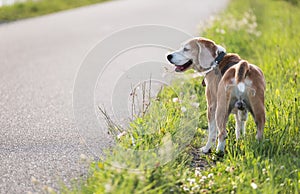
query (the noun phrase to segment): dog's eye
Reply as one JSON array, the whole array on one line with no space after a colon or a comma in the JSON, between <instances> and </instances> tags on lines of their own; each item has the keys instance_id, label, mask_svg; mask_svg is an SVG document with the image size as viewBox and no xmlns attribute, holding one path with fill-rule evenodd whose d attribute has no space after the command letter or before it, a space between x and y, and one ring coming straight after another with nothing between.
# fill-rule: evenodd
<instances>
[{"instance_id":1,"label":"dog's eye","mask_svg":"<svg viewBox=\"0 0 300 194\"><path fill-rule=\"evenodd\" d=\"M184 48L183 51L186 51L184 52L191 50L187 48Z\"/></svg>"}]
</instances>

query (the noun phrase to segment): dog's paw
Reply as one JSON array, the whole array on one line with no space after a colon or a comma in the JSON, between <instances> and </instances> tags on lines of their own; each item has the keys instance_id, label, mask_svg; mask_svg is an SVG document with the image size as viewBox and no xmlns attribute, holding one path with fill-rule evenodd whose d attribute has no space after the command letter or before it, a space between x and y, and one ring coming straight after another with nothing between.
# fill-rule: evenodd
<instances>
[{"instance_id":1,"label":"dog's paw","mask_svg":"<svg viewBox=\"0 0 300 194\"><path fill-rule=\"evenodd\" d=\"M224 157L224 152L222 151L217 151L213 153L212 160L216 162L217 161L222 161Z\"/></svg>"},{"instance_id":2,"label":"dog's paw","mask_svg":"<svg viewBox=\"0 0 300 194\"><path fill-rule=\"evenodd\" d=\"M205 154L211 153L211 148L209 147L203 146L205 147L200 148L200 151Z\"/></svg>"},{"instance_id":3,"label":"dog's paw","mask_svg":"<svg viewBox=\"0 0 300 194\"><path fill-rule=\"evenodd\" d=\"M220 157L224 157L224 151L216 151L215 154L216 156Z\"/></svg>"}]
</instances>

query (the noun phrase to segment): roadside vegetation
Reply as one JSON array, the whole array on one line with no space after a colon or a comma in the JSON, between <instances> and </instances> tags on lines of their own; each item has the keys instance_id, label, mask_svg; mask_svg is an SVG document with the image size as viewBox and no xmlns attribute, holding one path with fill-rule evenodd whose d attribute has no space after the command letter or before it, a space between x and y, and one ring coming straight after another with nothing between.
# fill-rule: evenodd
<instances>
[{"instance_id":1,"label":"roadside vegetation","mask_svg":"<svg viewBox=\"0 0 300 194\"><path fill-rule=\"evenodd\" d=\"M109 121L111 133L116 134L117 147L108 151L107 158L101 162L96 162L91 165L90 174L88 178L70 190L62 191L68 193L189 193L300 193L300 102L300 54L300 8L296 1L266 0L232 0L227 10L218 18L200 35L211 39L227 48L227 52L236 52L243 58L259 66L263 71L267 80L266 103L267 120L264 133L264 140L260 143L255 140L256 127L250 115L247 125L247 133L244 139L237 142L235 138L233 117L231 117L227 126L229 133L224 157L218 158L213 154L203 155L198 152L199 148L204 145L207 137L206 104L202 78L193 78L191 72L187 72L185 80L176 80L173 86L162 89L157 99L153 99L145 114L131 123L130 127L125 131Z\"/></svg>"},{"instance_id":2,"label":"roadside vegetation","mask_svg":"<svg viewBox=\"0 0 300 194\"><path fill-rule=\"evenodd\" d=\"M108 0L36 0L29 0L25 2L20 2L13 5L0 7L0 23L8 22L13 21L20 19L28 18L38 16L60 11L74 8L92 4L103 2Z\"/></svg>"}]
</instances>

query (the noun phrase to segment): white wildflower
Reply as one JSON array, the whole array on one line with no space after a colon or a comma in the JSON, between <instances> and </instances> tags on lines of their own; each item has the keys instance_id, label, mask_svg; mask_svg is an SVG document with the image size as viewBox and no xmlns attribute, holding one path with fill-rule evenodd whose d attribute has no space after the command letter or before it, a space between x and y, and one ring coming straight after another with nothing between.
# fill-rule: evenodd
<instances>
[{"instance_id":1,"label":"white wildflower","mask_svg":"<svg viewBox=\"0 0 300 194\"><path fill-rule=\"evenodd\" d=\"M193 191L201 189L200 188L200 186L199 185L195 185L195 186L190 189Z\"/></svg>"},{"instance_id":2,"label":"white wildflower","mask_svg":"<svg viewBox=\"0 0 300 194\"><path fill-rule=\"evenodd\" d=\"M185 191L189 191L189 188L187 186L183 186L183 190Z\"/></svg>"},{"instance_id":3,"label":"white wildflower","mask_svg":"<svg viewBox=\"0 0 300 194\"><path fill-rule=\"evenodd\" d=\"M191 95L190 99L195 99L197 97L194 93L193 95Z\"/></svg>"},{"instance_id":4,"label":"white wildflower","mask_svg":"<svg viewBox=\"0 0 300 194\"><path fill-rule=\"evenodd\" d=\"M279 168L282 170L285 168L283 165Z\"/></svg>"},{"instance_id":5,"label":"white wildflower","mask_svg":"<svg viewBox=\"0 0 300 194\"><path fill-rule=\"evenodd\" d=\"M262 172L263 174L267 174L267 170L264 168L263 167Z\"/></svg>"},{"instance_id":6,"label":"white wildflower","mask_svg":"<svg viewBox=\"0 0 300 194\"><path fill-rule=\"evenodd\" d=\"M226 172L230 172L231 167L230 169L229 165L225 170Z\"/></svg>"},{"instance_id":7,"label":"white wildflower","mask_svg":"<svg viewBox=\"0 0 300 194\"><path fill-rule=\"evenodd\" d=\"M213 173L209 173L211 174L208 174L208 178L213 178Z\"/></svg>"},{"instance_id":8,"label":"white wildflower","mask_svg":"<svg viewBox=\"0 0 300 194\"><path fill-rule=\"evenodd\" d=\"M112 191L112 187L110 183L106 183L104 186L105 190L106 193L107 191L107 193Z\"/></svg>"},{"instance_id":9,"label":"white wildflower","mask_svg":"<svg viewBox=\"0 0 300 194\"><path fill-rule=\"evenodd\" d=\"M220 34L225 34L227 32L223 29L221 29L220 32Z\"/></svg>"},{"instance_id":10,"label":"white wildflower","mask_svg":"<svg viewBox=\"0 0 300 194\"><path fill-rule=\"evenodd\" d=\"M202 185L205 181L205 180L201 178L199 181Z\"/></svg>"},{"instance_id":11,"label":"white wildflower","mask_svg":"<svg viewBox=\"0 0 300 194\"><path fill-rule=\"evenodd\" d=\"M251 186L253 189L257 189L258 187L256 183L253 182L252 181Z\"/></svg>"},{"instance_id":12,"label":"white wildflower","mask_svg":"<svg viewBox=\"0 0 300 194\"><path fill-rule=\"evenodd\" d=\"M179 102L179 98L175 97L177 98L173 98L172 101L175 103Z\"/></svg>"},{"instance_id":13,"label":"white wildflower","mask_svg":"<svg viewBox=\"0 0 300 194\"><path fill-rule=\"evenodd\" d=\"M181 110L183 113L187 111L186 107L182 106L181 109Z\"/></svg>"},{"instance_id":14,"label":"white wildflower","mask_svg":"<svg viewBox=\"0 0 300 194\"><path fill-rule=\"evenodd\" d=\"M188 180L190 185L193 185L196 181L193 177L192 179L190 178L186 179Z\"/></svg>"},{"instance_id":15,"label":"white wildflower","mask_svg":"<svg viewBox=\"0 0 300 194\"><path fill-rule=\"evenodd\" d=\"M198 167L196 167L195 172L195 176L198 177L202 176L201 171L200 173L200 168Z\"/></svg>"},{"instance_id":16,"label":"white wildflower","mask_svg":"<svg viewBox=\"0 0 300 194\"><path fill-rule=\"evenodd\" d=\"M194 102L190 104L192 105L192 106L196 108L198 108L200 105L200 103Z\"/></svg>"}]
</instances>

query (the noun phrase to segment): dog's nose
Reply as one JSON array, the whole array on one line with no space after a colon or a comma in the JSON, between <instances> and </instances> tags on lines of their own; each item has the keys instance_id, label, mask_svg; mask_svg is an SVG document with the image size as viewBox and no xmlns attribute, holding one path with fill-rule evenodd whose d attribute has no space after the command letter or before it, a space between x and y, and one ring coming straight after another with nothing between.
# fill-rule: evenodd
<instances>
[{"instance_id":1,"label":"dog's nose","mask_svg":"<svg viewBox=\"0 0 300 194\"><path fill-rule=\"evenodd\" d=\"M173 57L172 53L171 55L170 53L168 56L167 54L167 58L171 63L171 60Z\"/></svg>"}]
</instances>

